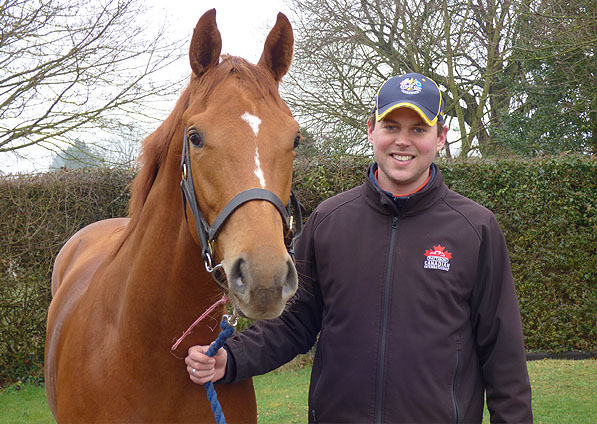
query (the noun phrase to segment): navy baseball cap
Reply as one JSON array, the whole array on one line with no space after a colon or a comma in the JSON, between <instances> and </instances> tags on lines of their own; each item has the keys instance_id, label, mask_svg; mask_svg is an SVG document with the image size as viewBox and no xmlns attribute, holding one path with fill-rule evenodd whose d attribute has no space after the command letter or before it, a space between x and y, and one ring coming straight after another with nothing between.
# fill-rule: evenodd
<instances>
[{"instance_id":1,"label":"navy baseball cap","mask_svg":"<svg viewBox=\"0 0 597 424\"><path fill-rule=\"evenodd\" d=\"M407 107L416 111L429 126L434 126L438 121L444 123L444 105L440 91L436 83L429 78L417 73L409 73L402 75L393 77L387 80L380 88L375 98L375 104L372 111L376 116L376 121L380 121L387 115L394 110L403 107Z\"/></svg>"}]
</instances>

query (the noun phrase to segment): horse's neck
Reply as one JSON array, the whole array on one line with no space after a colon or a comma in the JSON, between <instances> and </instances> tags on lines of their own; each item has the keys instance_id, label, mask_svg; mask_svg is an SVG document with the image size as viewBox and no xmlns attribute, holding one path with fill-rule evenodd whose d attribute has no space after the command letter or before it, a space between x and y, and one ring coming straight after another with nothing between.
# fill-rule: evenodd
<instances>
[{"instance_id":1,"label":"horse's neck","mask_svg":"<svg viewBox=\"0 0 597 424\"><path fill-rule=\"evenodd\" d=\"M218 299L221 294L215 283L204 268L200 250L191 237L184 216L179 186L180 173L176 172L172 163L167 163L160 170L144 206L138 224L121 251L124 260L130 261L123 296L120 325L124 326L122 331L150 331L157 336L156 331L161 329L170 337L179 336L194 319Z\"/></svg>"}]
</instances>

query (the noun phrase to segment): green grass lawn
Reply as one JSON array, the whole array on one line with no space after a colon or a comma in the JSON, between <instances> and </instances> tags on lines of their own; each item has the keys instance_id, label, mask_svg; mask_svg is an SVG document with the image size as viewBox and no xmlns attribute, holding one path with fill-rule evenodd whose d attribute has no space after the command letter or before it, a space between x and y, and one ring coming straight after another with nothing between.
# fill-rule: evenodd
<instances>
[{"instance_id":1,"label":"green grass lawn","mask_svg":"<svg viewBox=\"0 0 597 424\"><path fill-rule=\"evenodd\" d=\"M533 391L533 407L536 424L562 423L571 424L597 423L597 361L593 360L570 361L562 360L542 360L527 363ZM254 379L258 402L258 423L307 423L307 397L310 371L309 367L298 369L289 366L282 371L273 372ZM0 423L54 423L46 402L44 388L32 385L14 386L0 392ZM489 422L486 411L484 422Z\"/></svg>"},{"instance_id":2,"label":"green grass lawn","mask_svg":"<svg viewBox=\"0 0 597 424\"><path fill-rule=\"evenodd\" d=\"M541 360L528 362L529 375L533 392L533 409L535 417L535 423L576 423L581 424L597 423L597 361L593 360L572 361L560 360Z\"/></svg>"},{"instance_id":3,"label":"green grass lawn","mask_svg":"<svg viewBox=\"0 0 597 424\"><path fill-rule=\"evenodd\" d=\"M0 423L9 423L13 424L24 423L54 423L53 417L46 402L45 391L44 387L29 385L14 385L0 393Z\"/></svg>"},{"instance_id":4,"label":"green grass lawn","mask_svg":"<svg viewBox=\"0 0 597 424\"><path fill-rule=\"evenodd\" d=\"M306 423L308 415L308 390L311 367L280 372L274 372L254 378L254 383L257 397L258 413L258 423L263 424L296 423Z\"/></svg>"}]
</instances>

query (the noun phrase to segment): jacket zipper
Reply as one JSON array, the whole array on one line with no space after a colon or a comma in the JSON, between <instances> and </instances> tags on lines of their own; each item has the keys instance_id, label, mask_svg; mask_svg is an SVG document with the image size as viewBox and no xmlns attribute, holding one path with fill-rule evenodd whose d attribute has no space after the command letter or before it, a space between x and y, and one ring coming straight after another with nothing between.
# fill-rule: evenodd
<instances>
[{"instance_id":1,"label":"jacket zipper","mask_svg":"<svg viewBox=\"0 0 597 424\"><path fill-rule=\"evenodd\" d=\"M376 410L375 423L381 423L383 415L383 403L384 395L383 386L385 371L387 336L387 332L389 319L390 299L390 290L392 282L394 255L394 249L399 219L397 215L393 215L392 220L392 227L389 250L388 251L388 262L386 270L386 276L384 292L384 297L383 314L379 360L379 364L377 376L377 389Z\"/></svg>"},{"instance_id":2,"label":"jacket zipper","mask_svg":"<svg viewBox=\"0 0 597 424\"><path fill-rule=\"evenodd\" d=\"M456 424L458 424L459 420L459 410L457 400L457 392L456 388L457 378L460 366L460 357L461 353L460 348L457 352L457 358L456 367L453 379L452 386L452 396L453 404L455 415L455 420Z\"/></svg>"}]
</instances>

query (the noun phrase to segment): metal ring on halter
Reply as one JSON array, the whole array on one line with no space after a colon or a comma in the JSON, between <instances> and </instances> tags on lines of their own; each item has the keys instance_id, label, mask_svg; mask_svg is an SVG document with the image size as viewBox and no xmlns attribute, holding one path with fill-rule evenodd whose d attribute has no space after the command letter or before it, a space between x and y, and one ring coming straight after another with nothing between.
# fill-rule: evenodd
<instances>
[{"instance_id":1,"label":"metal ring on halter","mask_svg":"<svg viewBox=\"0 0 597 424\"><path fill-rule=\"evenodd\" d=\"M216 264L214 267L213 260L213 259L210 253L211 252L206 251L204 254L204 262L205 268L208 272L212 274L216 271L222 268L222 264Z\"/></svg>"}]
</instances>

